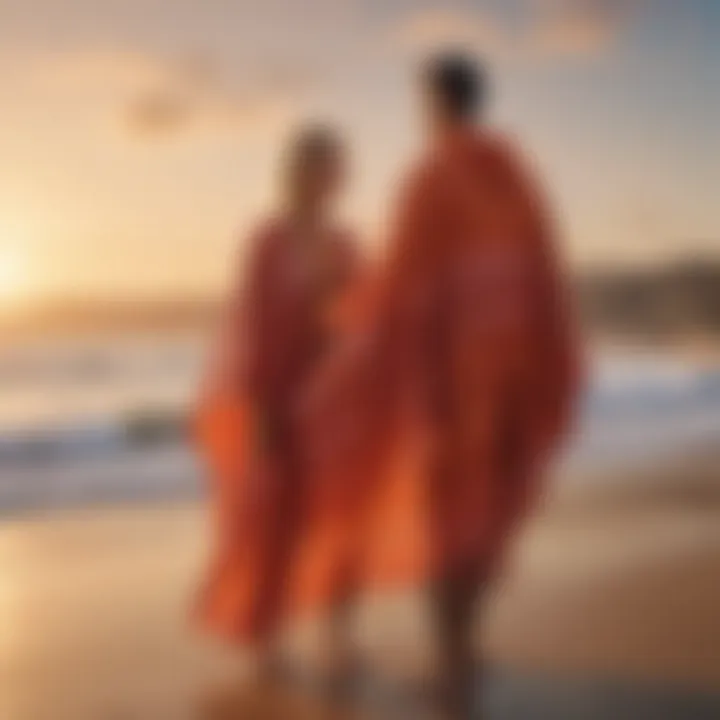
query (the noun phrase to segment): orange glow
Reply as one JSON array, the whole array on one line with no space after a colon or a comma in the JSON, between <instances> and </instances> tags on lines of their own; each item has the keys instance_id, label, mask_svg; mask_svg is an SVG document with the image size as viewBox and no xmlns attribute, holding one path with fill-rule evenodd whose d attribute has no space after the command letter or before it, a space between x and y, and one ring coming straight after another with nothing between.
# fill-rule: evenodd
<instances>
[{"instance_id":1,"label":"orange glow","mask_svg":"<svg viewBox=\"0 0 720 720\"><path fill-rule=\"evenodd\" d=\"M22 302L30 292L30 273L28 259L19 251L12 247L3 246L7 242L7 238L3 238L0 230L0 309L5 310Z\"/></svg>"}]
</instances>

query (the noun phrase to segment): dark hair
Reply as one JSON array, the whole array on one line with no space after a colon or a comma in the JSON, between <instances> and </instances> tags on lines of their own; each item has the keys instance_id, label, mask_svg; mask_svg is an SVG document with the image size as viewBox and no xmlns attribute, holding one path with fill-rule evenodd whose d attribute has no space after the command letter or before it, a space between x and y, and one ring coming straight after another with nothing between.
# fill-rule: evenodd
<instances>
[{"instance_id":1,"label":"dark hair","mask_svg":"<svg viewBox=\"0 0 720 720\"><path fill-rule=\"evenodd\" d=\"M460 53L445 53L428 59L423 67L423 80L432 94L436 97L450 116L459 119L469 119L481 110L486 99L487 83L485 71L480 62L467 55Z\"/></svg>"}]
</instances>

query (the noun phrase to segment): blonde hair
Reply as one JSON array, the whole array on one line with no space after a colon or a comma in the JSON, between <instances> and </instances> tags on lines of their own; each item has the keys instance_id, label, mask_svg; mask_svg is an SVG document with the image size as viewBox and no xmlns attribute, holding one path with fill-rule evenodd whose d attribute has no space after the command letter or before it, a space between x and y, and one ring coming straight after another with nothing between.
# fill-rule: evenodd
<instances>
[{"instance_id":1,"label":"blonde hair","mask_svg":"<svg viewBox=\"0 0 720 720\"><path fill-rule=\"evenodd\" d=\"M284 166L284 182L286 194L290 198L296 198L300 192L305 176L309 169L329 161L336 157L342 152L343 142L339 133L329 125L317 123L311 123L303 126L294 132L286 151Z\"/></svg>"}]
</instances>

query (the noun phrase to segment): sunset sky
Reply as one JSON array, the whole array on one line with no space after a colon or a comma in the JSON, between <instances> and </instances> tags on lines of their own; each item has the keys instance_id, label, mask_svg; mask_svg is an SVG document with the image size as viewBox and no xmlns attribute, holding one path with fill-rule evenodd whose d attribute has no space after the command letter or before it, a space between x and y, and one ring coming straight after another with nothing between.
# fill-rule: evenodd
<instances>
[{"instance_id":1,"label":"sunset sky","mask_svg":"<svg viewBox=\"0 0 720 720\"><path fill-rule=\"evenodd\" d=\"M419 0L0 0L0 301L13 304L49 296L161 296L219 292L246 228L272 199L277 155L289 127L299 118L318 115L341 123L352 145L355 175L346 212L370 238L376 238L397 176L417 148L419 131L411 71L419 55L450 42L483 53L494 69L494 120L516 133L534 160L559 210L570 257L577 265L658 261L683 253L720 252L720 2L709 0L471 0L423 2Z\"/></svg>"}]
</instances>

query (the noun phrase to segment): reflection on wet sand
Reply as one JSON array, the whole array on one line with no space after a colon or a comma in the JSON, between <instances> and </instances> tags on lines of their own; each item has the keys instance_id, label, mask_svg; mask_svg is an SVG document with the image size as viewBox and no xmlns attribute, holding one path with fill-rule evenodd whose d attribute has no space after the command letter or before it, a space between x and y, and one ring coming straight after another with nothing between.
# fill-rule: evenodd
<instances>
[{"instance_id":1,"label":"reflection on wet sand","mask_svg":"<svg viewBox=\"0 0 720 720\"><path fill-rule=\"evenodd\" d=\"M361 720L374 716L368 711L363 712L358 704L347 701L333 701L316 697L308 693L294 692L282 686L267 686L260 688L250 689L228 686L208 693L204 700L198 705L198 720L238 720L242 718L251 718L259 720L286 720L290 718L301 720Z\"/></svg>"},{"instance_id":2,"label":"reflection on wet sand","mask_svg":"<svg viewBox=\"0 0 720 720\"><path fill-rule=\"evenodd\" d=\"M624 489L548 509L524 537L510 580L503 586L483 623L483 639L492 660L513 671L489 679L487 699L490 719L583 718L576 708L593 706L592 718L678 717L687 720L720 717L714 695L720 688L720 619L718 615L720 550L717 457L703 460L703 473L714 467L714 475L697 488L690 480L700 476L699 460L685 463L672 492ZM155 720L269 718L422 717L409 704L373 699L356 708L333 706L297 688L245 691L236 655L190 632L186 618L205 554L204 516L198 506L101 509L6 522L0 529L0 716L2 720ZM378 677L385 677L425 654L429 644L420 602L400 601L394 605L371 605L360 621L359 638L365 643ZM581 678L615 678L620 685L594 680L586 686Z\"/></svg>"}]
</instances>

